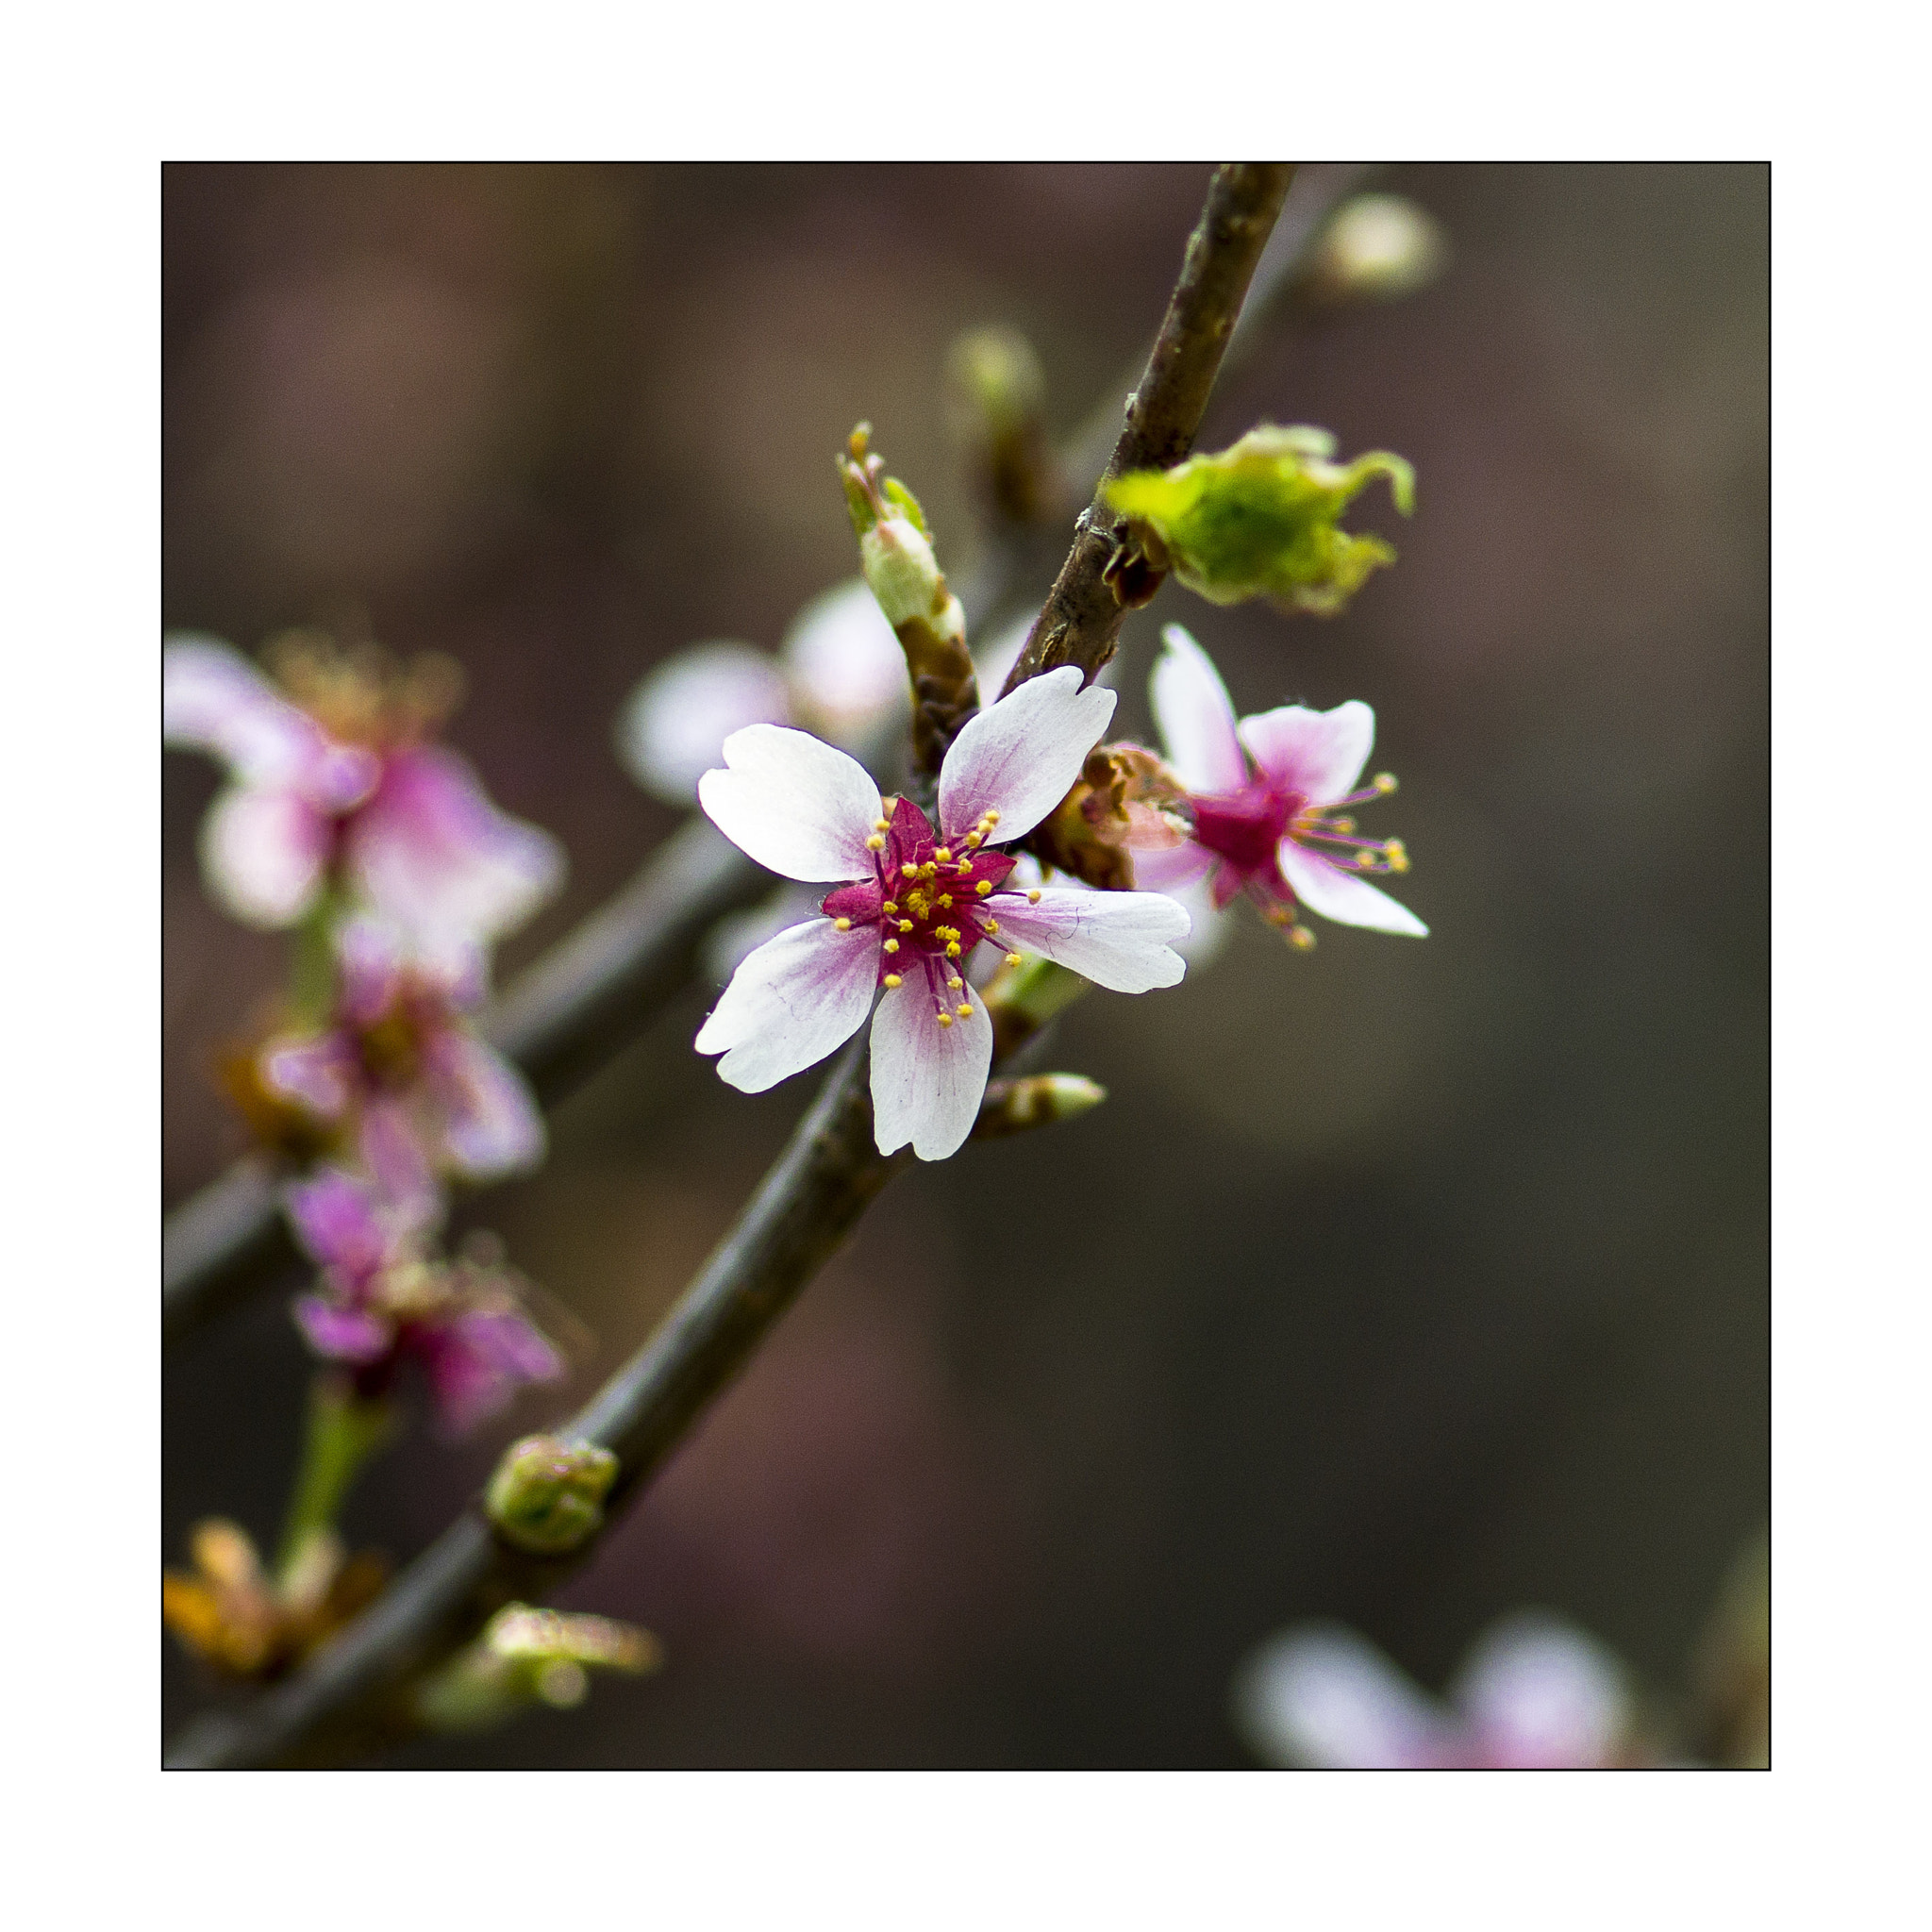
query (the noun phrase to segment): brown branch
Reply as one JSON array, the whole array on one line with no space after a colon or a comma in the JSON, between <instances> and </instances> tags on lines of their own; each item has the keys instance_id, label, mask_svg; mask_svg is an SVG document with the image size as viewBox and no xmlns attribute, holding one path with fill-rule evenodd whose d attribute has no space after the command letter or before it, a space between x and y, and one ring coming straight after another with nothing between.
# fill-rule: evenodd
<instances>
[{"instance_id":1,"label":"brown branch","mask_svg":"<svg viewBox=\"0 0 1932 1932\"><path fill-rule=\"evenodd\" d=\"M1202 216L1188 243L1182 271L1102 481L1129 470L1171 467L1188 455L1252 278L1295 173L1291 164L1226 164L1216 171ZM1077 522L1074 542L1004 691L1063 664L1078 664L1090 680L1111 657L1126 612L1150 599L1164 574L1126 545L1122 521L1104 505L1099 491Z\"/></svg>"}]
</instances>

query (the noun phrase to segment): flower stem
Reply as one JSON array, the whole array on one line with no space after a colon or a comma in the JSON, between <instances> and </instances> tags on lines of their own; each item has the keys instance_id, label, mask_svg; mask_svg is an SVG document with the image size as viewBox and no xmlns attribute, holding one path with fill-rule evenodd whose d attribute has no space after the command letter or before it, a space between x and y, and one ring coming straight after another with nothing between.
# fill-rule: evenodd
<instances>
[{"instance_id":1,"label":"flower stem","mask_svg":"<svg viewBox=\"0 0 1932 1932\"><path fill-rule=\"evenodd\" d=\"M358 1399L345 1377L326 1372L316 1374L311 1387L305 1440L275 1561L276 1574L285 1577L314 1532L333 1530L339 1512L362 1467L389 1436L393 1416L388 1404Z\"/></svg>"},{"instance_id":2,"label":"flower stem","mask_svg":"<svg viewBox=\"0 0 1932 1932\"><path fill-rule=\"evenodd\" d=\"M334 999L336 973L334 941L336 923L341 908L338 893L326 886L318 894L313 907L295 931L291 983L291 1002L298 1025L317 1029L326 1022Z\"/></svg>"}]
</instances>

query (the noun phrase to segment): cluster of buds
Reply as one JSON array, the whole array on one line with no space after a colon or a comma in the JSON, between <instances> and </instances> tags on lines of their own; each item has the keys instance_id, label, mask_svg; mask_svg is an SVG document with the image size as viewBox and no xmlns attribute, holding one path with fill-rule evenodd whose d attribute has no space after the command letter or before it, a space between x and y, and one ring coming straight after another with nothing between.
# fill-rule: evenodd
<instances>
[{"instance_id":1,"label":"cluster of buds","mask_svg":"<svg viewBox=\"0 0 1932 1932\"><path fill-rule=\"evenodd\" d=\"M162 1605L163 1621L185 1646L226 1675L254 1679L273 1678L293 1667L348 1621L381 1590L388 1567L373 1553L348 1557L340 1538L322 1528L301 1538L286 1561L274 1574L265 1568L253 1541L239 1525L219 1518L196 1524L190 1541L192 1571L164 1571Z\"/></svg>"}]
</instances>

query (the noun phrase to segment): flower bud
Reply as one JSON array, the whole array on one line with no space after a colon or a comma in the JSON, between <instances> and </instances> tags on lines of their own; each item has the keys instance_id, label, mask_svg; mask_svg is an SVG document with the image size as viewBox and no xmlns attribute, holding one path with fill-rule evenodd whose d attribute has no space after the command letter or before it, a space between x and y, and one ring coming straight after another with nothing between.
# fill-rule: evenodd
<instances>
[{"instance_id":1,"label":"flower bud","mask_svg":"<svg viewBox=\"0 0 1932 1932\"><path fill-rule=\"evenodd\" d=\"M1067 1074L1051 1074L990 1081L973 1134L974 1139L1000 1138L1077 1116L1098 1106L1108 1096L1105 1088L1084 1076Z\"/></svg>"},{"instance_id":2,"label":"flower bud","mask_svg":"<svg viewBox=\"0 0 1932 1932\"><path fill-rule=\"evenodd\" d=\"M1042 861L1103 891L1126 891L1135 887L1132 851L1173 850L1187 839L1186 792L1177 775L1151 752L1131 743L1095 747L1068 795L1031 834L1030 847Z\"/></svg>"},{"instance_id":3,"label":"flower bud","mask_svg":"<svg viewBox=\"0 0 1932 1932\"><path fill-rule=\"evenodd\" d=\"M1389 194L1364 194L1348 200L1333 215L1311 258L1304 281L1308 293L1323 302L1389 301L1413 293L1438 277L1447 265L1449 253L1446 232L1431 215L1407 197Z\"/></svg>"},{"instance_id":4,"label":"flower bud","mask_svg":"<svg viewBox=\"0 0 1932 1932\"><path fill-rule=\"evenodd\" d=\"M512 1603L495 1615L477 1639L417 1691L417 1716L431 1728L448 1732L483 1729L537 1702L566 1709L581 1703L588 1693L591 1667L641 1676L661 1665L662 1648L649 1632L602 1616L565 1613Z\"/></svg>"},{"instance_id":5,"label":"flower bud","mask_svg":"<svg viewBox=\"0 0 1932 1932\"><path fill-rule=\"evenodd\" d=\"M1373 570L1395 560L1394 548L1377 536L1348 533L1337 525L1342 510L1374 475L1388 476L1396 506L1406 516L1413 510L1414 475L1407 460L1387 452L1368 452L1345 466L1331 462L1336 440L1319 427L1262 425L1220 454L1194 457L1166 472L1133 472L1108 481L1105 495L1137 534L1151 535L1180 581L1211 602L1226 605L1263 595L1289 610L1329 616L1341 610Z\"/></svg>"},{"instance_id":6,"label":"flower bud","mask_svg":"<svg viewBox=\"0 0 1932 1932\"><path fill-rule=\"evenodd\" d=\"M602 1503L618 1474L618 1458L609 1451L584 1441L571 1442L538 1434L513 1443L501 1459L486 1491L486 1513L501 1537L517 1547L538 1555L558 1555L575 1548L596 1533L603 1519Z\"/></svg>"}]
</instances>

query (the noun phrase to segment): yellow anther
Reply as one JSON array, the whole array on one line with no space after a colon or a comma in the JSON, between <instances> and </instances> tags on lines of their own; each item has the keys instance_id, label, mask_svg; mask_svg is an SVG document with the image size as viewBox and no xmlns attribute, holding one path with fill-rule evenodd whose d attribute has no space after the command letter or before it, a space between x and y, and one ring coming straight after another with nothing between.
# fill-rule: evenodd
<instances>
[{"instance_id":1,"label":"yellow anther","mask_svg":"<svg viewBox=\"0 0 1932 1932\"><path fill-rule=\"evenodd\" d=\"M969 849L975 849L983 842L981 832L976 831L967 834L964 842Z\"/></svg>"},{"instance_id":2,"label":"yellow anther","mask_svg":"<svg viewBox=\"0 0 1932 1932\"><path fill-rule=\"evenodd\" d=\"M942 1027L949 1027L955 1023L953 1014L943 1010L940 1010L937 1015L939 1023Z\"/></svg>"},{"instance_id":3,"label":"yellow anther","mask_svg":"<svg viewBox=\"0 0 1932 1932\"><path fill-rule=\"evenodd\" d=\"M884 941L883 950L889 954L895 953L900 949L900 941L896 939L888 939Z\"/></svg>"},{"instance_id":4,"label":"yellow anther","mask_svg":"<svg viewBox=\"0 0 1932 1932\"><path fill-rule=\"evenodd\" d=\"M992 882L989 879L981 879L975 886L975 893L982 898L987 896L992 891Z\"/></svg>"},{"instance_id":5,"label":"yellow anther","mask_svg":"<svg viewBox=\"0 0 1932 1932\"><path fill-rule=\"evenodd\" d=\"M1362 869L1373 870L1376 861L1374 853L1368 849L1362 849L1356 854L1357 862Z\"/></svg>"},{"instance_id":6,"label":"yellow anther","mask_svg":"<svg viewBox=\"0 0 1932 1932\"><path fill-rule=\"evenodd\" d=\"M916 878L919 874L917 866L909 862L904 862L901 868L902 876L908 878Z\"/></svg>"},{"instance_id":7,"label":"yellow anther","mask_svg":"<svg viewBox=\"0 0 1932 1932\"><path fill-rule=\"evenodd\" d=\"M954 974L948 978L946 983L949 990L958 991L963 987L964 982L959 975Z\"/></svg>"},{"instance_id":8,"label":"yellow anther","mask_svg":"<svg viewBox=\"0 0 1932 1932\"><path fill-rule=\"evenodd\" d=\"M971 1016L973 1009L970 1002L961 1002L956 1009L958 1017L963 1019Z\"/></svg>"},{"instance_id":9,"label":"yellow anther","mask_svg":"<svg viewBox=\"0 0 1932 1932\"><path fill-rule=\"evenodd\" d=\"M1306 926L1297 924L1288 932L1287 939L1295 949L1307 952L1316 945L1316 935Z\"/></svg>"},{"instance_id":10,"label":"yellow anther","mask_svg":"<svg viewBox=\"0 0 1932 1932\"><path fill-rule=\"evenodd\" d=\"M1379 793L1386 795L1394 792L1397 789L1397 779L1393 774L1386 772L1376 774L1372 781L1373 788Z\"/></svg>"},{"instance_id":11,"label":"yellow anther","mask_svg":"<svg viewBox=\"0 0 1932 1932\"><path fill-rule=\"evenodd\" d=\"M935 853L935 858L938 862L946 863L953 863L953 854L946 846L938 847Z\"/></svg>"},{"instance_id":12,"label":"yellow anther","mask_svg":"<svg viewBox=\"0 0 1932 1932\"><path fill-rule=\"evenodd\" d=\"M896 902L885 901L881 909L886 916L896 916L900 910Z\"/></svg>"},{"instance_id":13,"label":"yellow anther","mask_svg":"<svg viewBox=\"0 0 1932 1932\"><path fill-rule=\"evenodd\" d=\"M955 903L952 894L941 894L937 901L938 907L942 909L951 908Z\"/></svg>"},{"instance_id":14,"label":"yellow anther","mask_svg":"<svg viewBox=\"0 0 1932 1932\"><path fill-rule=\"evenodd\" d=\"M1357 823L1352 816L1340 816L1330 821L1330 827L1333 831L1342 834L1353 834L1357 828Z\"/></svg>"},{"instance_id":15,"label":"yellow anther","mask_svg":"<svg viewBox=\"0 0 1932 1932\"><path fill-rule=\"evenodd\" d=\"M971 874L973 868L973 863L970 858L960 860L958 865L957 870L961 876L967 876Z\"/></svg>"},{"instance_id":16,"label":"yellow anther","mask_svg":"<svg viewBox=\"0 0 1932 1932\"><path fill-rule=\"evenodd\" d=\"M1391 870L1398 874L1410 870L1410 861L1402 840L1396 839L1386 841L1385 849Z\"/></svg>"},{"instance_id":17,"label":"yellow anther","mask_svg":"<svg viewBox=\"0 0 1932 1932\"><path fill-rule=\"evenodd\" d=\"M902 983L902 976L894 974L889 974L884 976L882 984L889 990L897 989Z\"/></svg>"},{"instance_id":18,"label":"yellow anther","mask_svg":"<svg viewBox=\"0 0 1932 1932\"><path fill-rule=\"evenodd\" d=\"M866 844L868 849L874 852L881 851L885 848L886 841L884 836L875 832L867 837Z\"/></svg>"},{"instance_id":19,"label":"yellow anther","mask_svg":"<svg viewBox=\"0 0 1932 1932\"><path fill-rule=\"evenodd\" d=\"M1001 929L999 923L996 919L989 918L986 922L986 929L989 934L997 935Z\"/></svg>"},{"instance_id":20,"label":"yellow anther","mask_svg":"<svg viewBox=\"0 0 1932 1932\"><path fill-rule=\"evenodd\" d=\"M989 808L983 815L983 822L990 826L997 824L1001 816L1000 812L996 809Z\"/></svg>"},{"instance_id":21,"label":"yellow anther","mask_svg":"<svg viewBox=\"0 0 1932 1932\"><path fill-rule=\"evenodd\" d=\"M1008 953L1005 957L1005 963L1010 967L1018 967L1022 962L1022 956L1018 951Z\"/></svg>"},{"instance_id":22,"label":"yellow anther","mask_svg":"<svg viewBox=\"0 0 1932 1932\"><path fill-rule=\"evenodd\" d=\"M881 817L874 822L874 829L882 833L890 830L890 820L885 817Z\"/></svg>"},{"instance_id":23,"label":"yellow anther","mask_svg":"<svg viewBox=\"0 0 1932 1932\"><path fill-rule=\"evenodd\" d=\"M1041 901L1042 895L1040 889L1030 889L1027 893L1028 902L1032 905L1038 905Z\"/></svg>"},{"instance_id":24,"label":"yellow anther","mask_svg":"<svg viewBox=\"0 0 1932 1932\"><path fill-rule=\"evenodd\" d=\"M946 947L946 954L949 958L958 958L961 953L961 945L957 940L948 943Z\"/></svg>"},{"instance_id":25,"label":"yellow anther","mask_svg":"<svg viewBox=\"0 0 1932 1932\"><path fill-rule=\"evenodd\" d=\"M835 922L835 929L841 932L846 932L851 930L852 922L849 918L840 917Z\"/></svg>"},{"instance_id":26,"label":"yellow anther","mask_svg":"<svg viewBox=\"0 0 1932 1932\"><path fill-rule=\"evenodd\" d=\"M897 923L899 931L903 933L913 930L914 921L908 919L900 919Z\"/></svg>"},{"instance_id":27,"label":"yellow anther","mask_svg":"<svg viewBox=\"0 0 1932 1932\"><path fill-rule=\"evenodd\" d=\"M1291 916L1288 908L1277 904L1269 906L1262 909L1262 916L1267 923L1278 926L1288 925Z\"/></svg>"}]
</instances>

